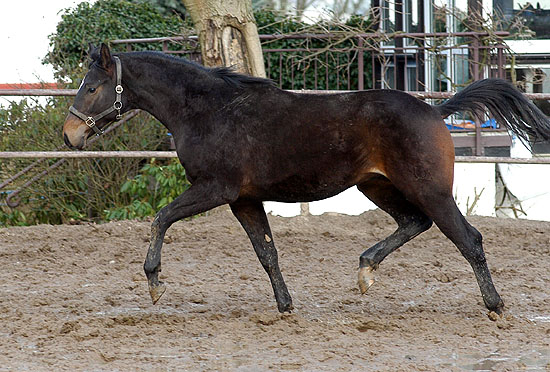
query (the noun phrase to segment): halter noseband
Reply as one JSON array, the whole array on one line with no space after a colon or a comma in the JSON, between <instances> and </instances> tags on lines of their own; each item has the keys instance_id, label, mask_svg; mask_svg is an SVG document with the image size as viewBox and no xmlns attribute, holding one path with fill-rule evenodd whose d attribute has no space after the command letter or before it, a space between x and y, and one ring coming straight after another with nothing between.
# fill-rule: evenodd
<instances>
[{"instance_id":1,"label":"halter noseband","mask_svg":"<svg viewBox=\"0 0 550 372\"><path fill-rule=\"evenodd\" d=\"M116 56L113 57L115 61L116 69L116 82L117 84L115 88L116 95L116 99L113 105L104 111L99 114L92 117L85 114L79 111L72 105L69 109L70 112L84 121L87 126L94 130L97 136L98 136L104 133L104 131L96 126L96 122L107 115L114 111L117 111L116 119L119 120L121 117L121 110L123 105L121 99L121 95L123 91L123 88L121 84L121 78L122 72L120 59Z\"/></svg>"}]
</instances>

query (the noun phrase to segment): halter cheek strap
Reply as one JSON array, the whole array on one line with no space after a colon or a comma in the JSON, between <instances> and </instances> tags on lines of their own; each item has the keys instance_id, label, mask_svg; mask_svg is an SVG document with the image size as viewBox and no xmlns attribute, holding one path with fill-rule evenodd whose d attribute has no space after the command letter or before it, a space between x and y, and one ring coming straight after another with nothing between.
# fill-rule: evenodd
<instances>
[{"instance_id":1,"label":"halter cheek strap","mask_svg":"<svg viewBox=\"0 0 550 372\"><path fill-rule=\"evenodd\" d=\"M119 120L121 117L121 110L123 106L121 99L121 95L123 91L121 83L122 72L120 59L116 56L112 56L115 61L116 69L116 82L117 84L115 88L116 95L116 99L112 106L100 113L94 116L89 116L79 111L72 105L69 109L70 112L85 122L86 125L92 129L93 129L97 136L98 136L104 133L104 131L96 126L96 122L114 111L117 111L116 119Z\"/></svg>"}]
</instances>

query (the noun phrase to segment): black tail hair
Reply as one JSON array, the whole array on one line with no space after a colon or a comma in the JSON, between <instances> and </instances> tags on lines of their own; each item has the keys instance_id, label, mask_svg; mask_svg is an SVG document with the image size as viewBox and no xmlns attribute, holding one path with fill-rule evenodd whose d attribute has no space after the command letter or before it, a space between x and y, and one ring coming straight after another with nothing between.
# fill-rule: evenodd
<instances>
[{"instance_id":1,"label":"black tail hair","mask_svg":"<svg viewBox=\"0 0 550 372\"><path fill-rule=\"evenodd\" d=\"M550 139L550 119L546 116L518 90L512 84L500 79L484 79L473 83L444 103L436 107L444 118L456 112L463 111L468 111L481 118L487 109L497 122L516 134L522 141L531 143Z\"/></svg>"}]
</instances>

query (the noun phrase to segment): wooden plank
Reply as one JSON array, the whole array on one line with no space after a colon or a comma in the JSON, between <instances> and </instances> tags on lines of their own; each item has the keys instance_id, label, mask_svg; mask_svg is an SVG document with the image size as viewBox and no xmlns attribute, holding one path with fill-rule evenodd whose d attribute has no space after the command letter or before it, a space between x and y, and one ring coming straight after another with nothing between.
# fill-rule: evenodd
<instances>
[{"instance_id":1,"label":"wooden plank","mask_svg":"<svg viewBox=\"0 0 550 372\"><path fill-rule=\"evenodd\" d=\"M508 134L498 135L485 135L481 134L481 146L485 148L486 147L509 147L512 143L510 138ZM455 148L467 147L474 148L476 147L476 137L473 135L453 135L452 137ZM467 134L466 132L463 134Z\"/></svg>"},{"instance_id":2,"label":"wooden plank","mask_svg":"<svg viewBox=\"0 0 550 372\"><path fill-rule=\"evenodd\" d=\"M0 158L80 158L173 158L177 157L176 151L31 151L29 152L0 152Z\"/></svg>"},{"instance_id":3,"label":"wooden plank","mask_svg":"<svg viewBox=\"0 0 550 372\"><path fill-rule=\"evenodd\" d=\"M0 92L0 96L75 96L78 90L76 89L2 89Z\"/></svg>"},{"instance_id":4,"label":"wooden plank","mask_svg":"<svg viewBox=\"0 0 550 372\"><path fill-rule=\"evenodd\" d=\"M178 154L174 151L33 151L31 152L0 152L0 158L82 158L176 158ZM494 157L460 156L455 157L455 162L466 163L498 163L521 164L550 164L550 157L520 158Z\"/></svg>"},{"instance_id":5,"label":"wooden plank","mask_svg":"<svg viewBox=\"0 0 550 372\"><path fill-rule=\"evenodd\" d=\"M460 163L493 163L516 164L550 164L550 157L521 158L496 157L474 156L455 156L455 162Z\"/></svg>"}]
</instances>

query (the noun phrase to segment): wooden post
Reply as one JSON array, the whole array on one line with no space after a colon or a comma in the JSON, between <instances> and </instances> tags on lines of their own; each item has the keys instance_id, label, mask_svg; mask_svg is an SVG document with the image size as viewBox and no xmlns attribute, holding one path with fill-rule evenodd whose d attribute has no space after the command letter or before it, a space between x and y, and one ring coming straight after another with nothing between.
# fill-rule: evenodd
<instances>
[{"instance_id":1,"label":"wooden post","mask_svg":"<svg viewBox=\"0 0 550 372\"><path fill-rule=\"evenodd\" d=\"M363 41L362 37L358 37L358 46L357 50L358 54L358 90L364 90L364 58Z\"/></svg>"}]
</instances>

